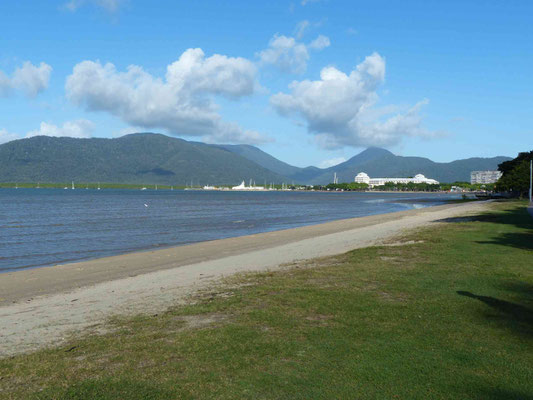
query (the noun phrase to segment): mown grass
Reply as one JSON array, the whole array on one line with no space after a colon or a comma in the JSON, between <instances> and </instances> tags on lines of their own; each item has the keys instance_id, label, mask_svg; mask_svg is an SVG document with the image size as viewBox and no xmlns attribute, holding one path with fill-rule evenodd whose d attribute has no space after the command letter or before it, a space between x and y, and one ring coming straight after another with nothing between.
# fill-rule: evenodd
<instances>
[{"instance_id":1,"label":"mown grass","mask_svg":"<svg viewBox=\"0 0 533 400\"><path fill-rule=\"evenodd\" d=\"M299 264L284 271L243 276L229 280L225 286L191 299L191 305L173 308L162 314L120 319L111 322L112 333L73 340L60 348L45 350L0 361L0 398L70 399L401 399L533 399L533 221L525 210L525 202L506 202L493 204L493 211L467 219L452 219L441 225L412 233L397 240L408 244L360 249L341 256Z\"/></svg>"}]
</instances>

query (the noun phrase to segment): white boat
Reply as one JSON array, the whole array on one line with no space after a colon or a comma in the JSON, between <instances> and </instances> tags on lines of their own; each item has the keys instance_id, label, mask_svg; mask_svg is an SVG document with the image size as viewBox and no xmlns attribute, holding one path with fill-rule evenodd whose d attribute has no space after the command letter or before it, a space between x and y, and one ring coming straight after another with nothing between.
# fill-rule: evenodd
<instances>
[{"instance_id":1,"label":"white boat","mask_svg":"<svg viewBox=\"0 0 533 400\"><path fill-rule=\"evenodd\" d=\"M251 186L246 186L244 179L241 184L237 186L232 187L232 190L250 191L259 190L264 190L266 189L262 186L252 186L251 182L250 185Z\"/></svg>"},{"instance_id":2,"label":"white boat","mask_svg":"<svg viewBox=\"0 0 533 400\"><path fill-rule=\"evenodd\" d=\"M205 185L203 188L203 190L216 190L216 187L215 186Z\"/></svg>"}]
</instances>

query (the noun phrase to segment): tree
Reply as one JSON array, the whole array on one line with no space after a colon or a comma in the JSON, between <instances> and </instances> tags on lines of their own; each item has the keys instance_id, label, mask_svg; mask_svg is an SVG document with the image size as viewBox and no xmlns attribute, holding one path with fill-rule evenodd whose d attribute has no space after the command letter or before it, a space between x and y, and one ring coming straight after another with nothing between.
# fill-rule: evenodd
<instances>
[{"instance_id":1,"label":"tree","mask_svg":"<svg viewBox=\"0 0 533 400\"><path fill-rule=\"evenodd\" d=\"M495 186L496 190L501 191L510 192L514 195L522 197L527 195L530 183L529 179L530 167L530 161L533 160L533 151L520 153L515 159L499 164L498 168L503 174L496 184Z\"/></svg>"}]
</instances>

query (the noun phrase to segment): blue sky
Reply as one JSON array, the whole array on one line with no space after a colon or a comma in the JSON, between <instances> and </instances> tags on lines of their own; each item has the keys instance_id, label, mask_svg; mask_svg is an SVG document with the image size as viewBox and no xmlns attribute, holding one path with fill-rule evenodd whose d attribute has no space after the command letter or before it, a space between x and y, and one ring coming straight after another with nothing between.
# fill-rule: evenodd
<instances>
[{"instance_id":1,"label":"blue sky","mask_svg":"<svg viewBox=\"0 0 533 400\"><path fill-rule=\"evenodd\" d=\"M101 0L28 1L0 3L0 142L38 134L90 137L114 137L134 131L162 132L190 140L255 144L276 157L298 166L317 165L327 166L347 159L369 146L383 146L397 154L424 156L440 162L475 156L515 155L533 147L533 30L531 22L533 1L358 1L314 0L257 2Z\"/></svg>"}]
</instances>

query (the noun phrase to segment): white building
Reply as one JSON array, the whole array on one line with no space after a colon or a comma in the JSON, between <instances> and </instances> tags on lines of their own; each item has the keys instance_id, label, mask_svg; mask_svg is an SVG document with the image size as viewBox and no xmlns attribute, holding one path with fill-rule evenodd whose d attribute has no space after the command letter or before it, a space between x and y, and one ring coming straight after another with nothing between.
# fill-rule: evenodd
<instances>
[{"instance_id":1,"label":"white building","mask_svg":"<svg viewBox=\"0 0 533 400\"><path fill-rule=\"evenodd\" d=\"M366 174L367 173L361 172L360 173L356 175L354 181L357 183L364 183L369 185L370 183L370 177Z\"/></svg>"},{"instance_id":2,"label":"white building","mask_svg":"<svg viewBox=\"0 0 533 400\"><path fill-rule=\"evenodd\" d=\"M439 184L439 182L433 179L426 178L423 174L418 174L413 178L370 178L366 173L362 172L357 174L354 180L357 183L367 183L370 187L379 186L383 186L387 182L392 182L396 184L402 184L413 183L418 184L422 183L431 184Z\"/></svg>"},{"instance_id":3,"label":"white building","mask_svg":"<svg viewBox=\"0 0 533 400\"><path fill-rule=\"evenodd\" d=\"M471 184L489 184L494 183L502 176L502 172L495 170L497 171L492 171L488 170L490 171L472 171L471 174Z\"/></svg>"}]
</instances>

